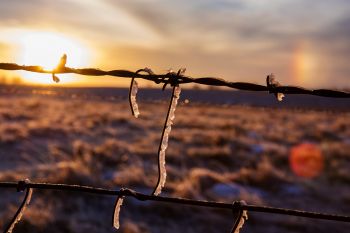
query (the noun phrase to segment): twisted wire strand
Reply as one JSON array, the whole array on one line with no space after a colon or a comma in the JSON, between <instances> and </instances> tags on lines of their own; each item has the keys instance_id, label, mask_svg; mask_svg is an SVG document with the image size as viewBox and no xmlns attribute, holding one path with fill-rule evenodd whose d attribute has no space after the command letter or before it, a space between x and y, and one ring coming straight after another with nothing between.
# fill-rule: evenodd
<instances>
[{"instance_id":1,"label":"twisted wire strand","mask_svg":"<svg viewBox=\"0 0 350 233\"><path fill-rule=\"evenodd\" d=\"M295 86L271 86L273 85L266 86L252 83L242 82L230 82L220 78L210 77L193 78L193 77L182 75L176 80L177 84L184 84L191 83L212 86L218 86L227 87L240 90L255 91L267 91L271 93L296 94L303 94L336 98L350 98L350 93L342 91L327 89L317 89L313 90ZM71 73L88 76L111 76L123 78L139 78L152 81L158 84L161 83L174 85L171 82L174 74L170 72L165 74L141 74L126 70L115 70L105 71L100 69L90 68L78 68L62 67L52 70L46 70L40 66L32 66L20 65L13 63L0 63L0 70L23 70L36 73L59 74L64 74Z\"/></svg>"}]
</instances>

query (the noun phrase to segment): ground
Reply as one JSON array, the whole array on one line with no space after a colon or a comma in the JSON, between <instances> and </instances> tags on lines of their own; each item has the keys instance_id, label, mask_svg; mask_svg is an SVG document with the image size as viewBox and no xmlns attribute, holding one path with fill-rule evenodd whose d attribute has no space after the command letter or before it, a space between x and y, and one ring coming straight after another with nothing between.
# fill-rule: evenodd
<instances>
[{"instance_id":1,"label":"ground","mask_svg":"<svg viewBox=\"0 0 350 233\"><path fill-rule=\"evenodd\" d=\"M264 106L205 104L182 99L177 109L166 155L167 181L162 195L216 201L231 202L245 199L246 203L350 215L350 111L343 109L283 108ZM36 91L21 93L8 91L0 96L0 181L17 181L28 177L32 181L88 185L116 189L127 187L148 194L152 192L157 180L157 151L167 106L165 101L139 101L141 116L137 119L132 117L127 100L123 98L88 98L74 95L64 96L54 94L49 89L46 93ZM64 192L35 190L32 201L14 232L116 232L112 227L112 216L115 198ZM137 201L127 197L121 211L121 232L135 233L143 232L229 232L236 216L230 211ZM350 224L260 213L248 213L249 218L242 231L247 233L308 232L346 232ZM291 168L290 156L292 149L310 143L321 152L323 168L313 178L307 178L296 175ZM24 194L1 188L0 199L0 226L2 230L13 215Z\"/></svg>"}]
</instances>

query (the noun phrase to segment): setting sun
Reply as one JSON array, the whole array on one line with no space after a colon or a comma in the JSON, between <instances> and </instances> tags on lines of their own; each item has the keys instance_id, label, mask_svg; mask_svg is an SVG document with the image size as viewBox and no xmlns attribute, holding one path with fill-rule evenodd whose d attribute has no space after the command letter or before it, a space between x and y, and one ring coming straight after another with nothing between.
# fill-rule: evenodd
<instances>
[{"instance_id":1,"label":"setting sun","mask_svg":"<svg viewBox=\"0 0 350 233\"><path fill-rule=\"evenodd\" d=\"M57 65L62 55L66 53L68 55L67 66L72 67L80 67L89 65L89 49L76 39L70 38L62 34L53 32L37 31L23 31L15 33L17 45L19 50L17 57L17 59L20 64L31 65L38 65L47 70L53 70ZM41 75L25 72L21 72L21 76L24 78L24 82L40 84L46 84L53 83L49 75ZM70 75L62 75L61 83L69 83L73 81L73 78L67 76Z\"/></svg>"}]
</instances>

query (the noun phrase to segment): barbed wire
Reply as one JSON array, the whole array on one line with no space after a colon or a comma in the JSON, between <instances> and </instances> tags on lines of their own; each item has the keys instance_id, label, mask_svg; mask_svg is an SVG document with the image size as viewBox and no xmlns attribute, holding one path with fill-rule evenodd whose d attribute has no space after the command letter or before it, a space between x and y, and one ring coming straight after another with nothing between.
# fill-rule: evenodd
<instances>
[{"instance_id":1,"label":"barbed wire","mask_svg":"<svg viewBox=\"0 0 350 233\"><path fill-rule=\"evenodd\" d=\"M88 76L111 76L123 78L139 78L155 82L157 84L163 83L165 85L169 84L173 86L179 84L187 84L189 83L206 85L211 86L216 86L227 87L240 90L255 91L268 91L269 93L298 94L303 94L336 98L350 98L350 93L338 90L324 89L317 89L313 90L295 86L288 86L276 85L268 82L266 86L247 82L230 82L220 78L210 77L195 78L184 75L178 75L174 72L170 72L163 74L158 74L152 73L144 74L127 70L117 70L105 71L100 69L90 68L81 68L59 67L53 70L47 70L40 66L32 66L20 65L13 63L0 63L0 70L21 70L38 73L57 74L66 74L70 73ZM54 79L58 77L54 76Z\"/></svg>"}]
</instances>

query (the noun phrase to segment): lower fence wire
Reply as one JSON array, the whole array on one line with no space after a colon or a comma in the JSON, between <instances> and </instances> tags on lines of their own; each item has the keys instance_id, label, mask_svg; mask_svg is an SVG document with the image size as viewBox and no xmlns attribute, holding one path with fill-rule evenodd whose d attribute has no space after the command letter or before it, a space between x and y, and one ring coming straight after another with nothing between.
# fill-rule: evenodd
<instances>
[{"instance_id":1,"label":"lower fence wire","mask_svg":"<svg viewBox=\"0 0 350 233\"><path fill-rule=\"evenodd\" d=\"M101 188L77 185L44 183L39 183L31 182L28 180L15 182L0 182L0 188L9 188L17 189L17 191L21 191L33 189L64 191L69 191L102 195L131 197L141 201L149 201L162 202L183 205L187 205L223 209L227 209L235 211L241 211L245 210L251 212L258 212L293 216L318 219L346 222L350 222L350 216L331 214L289 209L255 205L251 205L241 201L236 201L232 203L216 202L211 201L197 200L173 197L168 197L149 195L144 194L127 188L123 188L119 190Z\"/></svg>"}]
</instances>

